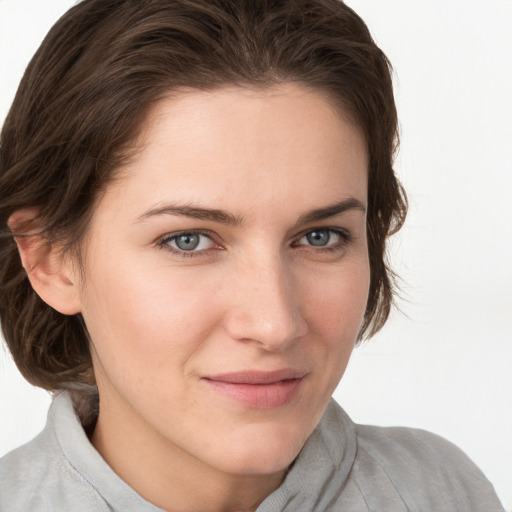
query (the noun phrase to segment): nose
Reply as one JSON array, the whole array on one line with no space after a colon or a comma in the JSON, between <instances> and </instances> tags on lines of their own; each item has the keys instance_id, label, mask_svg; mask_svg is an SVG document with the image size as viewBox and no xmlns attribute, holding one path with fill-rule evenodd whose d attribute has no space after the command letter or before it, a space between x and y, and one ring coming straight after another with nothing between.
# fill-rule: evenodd
<instances>
[{"instance_id":1,"label":"nose","mask_svg":"<svg viewBox=\"0 0 512 512\"><path fill-rule=\"evenodd\" d=\"M295 340L305 335L307 331L307 323L302 313L300 305L301 301L300 284L286 264L278 258L269 258L265 261L248 262L237 271L230 287L229 309L226 316L225 323L226 330L233 339L257 343L266 351L281 351L288 347Z\"/></svg>"}]
</instances>

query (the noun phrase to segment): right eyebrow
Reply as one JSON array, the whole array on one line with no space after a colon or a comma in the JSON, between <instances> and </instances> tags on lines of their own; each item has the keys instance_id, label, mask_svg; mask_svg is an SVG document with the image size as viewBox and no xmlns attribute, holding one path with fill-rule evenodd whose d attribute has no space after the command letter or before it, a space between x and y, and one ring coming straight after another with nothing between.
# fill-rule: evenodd
<instances>
[{"instance_id":1,"label":"right eyebrow","mask_svg":"<svg viewBox=\"0 0 512 512\"><path fill-rule=\"evenodd\" d=\"M154 216L163 215L183 216L200 220L210 221L233 226L239 226L243 224L244 218L235 216L223 210L217 209L210 209L186 204L166 203L150 209L137 218L136 222L140 222Z\"/></svg>"}]
</instances>

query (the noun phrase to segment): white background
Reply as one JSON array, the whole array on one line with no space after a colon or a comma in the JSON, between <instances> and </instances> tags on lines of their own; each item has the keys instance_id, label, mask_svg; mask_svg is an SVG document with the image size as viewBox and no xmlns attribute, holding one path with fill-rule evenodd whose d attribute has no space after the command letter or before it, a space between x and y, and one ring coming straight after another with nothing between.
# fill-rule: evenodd
<instances>
[{"instance_id":1,"label":"white background","mask_svg":"<svg viewBox=\"0 0 512 512\"><path fill-rule=\"evenodd\" d=\"M490 478L508 511L512 509L512 104L512 0L429 0L348 0L349 4L361 15L394 65L402 144L396 167L409 193L411 208L406 226L393 243L393 261L403 280L402 313L395 313L383 331L363 347L357 349L335 396L355 420L363 423L416 426L439 433L462 447ZM0 0L0 120L5 116L25 66L53 22L75 2L68 0ZM23 382L3 346L0 350L0 456L34 436L43 426L50 399L46 393Z\"/></svg>"}]
</instances>

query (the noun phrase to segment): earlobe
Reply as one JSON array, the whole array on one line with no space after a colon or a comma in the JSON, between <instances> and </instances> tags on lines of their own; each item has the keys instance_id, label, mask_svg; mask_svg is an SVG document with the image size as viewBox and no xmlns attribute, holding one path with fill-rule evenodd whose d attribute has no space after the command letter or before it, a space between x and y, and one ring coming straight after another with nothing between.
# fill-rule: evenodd
<instances>
[{"instance_id":1,"label":"earlobe","mask_svg":"<svg viewBox=\"0 0 512 512\"><path fill-rule=\"evenodd\" d=\"M50 244L46 236L35 229L25 229L20 232L20 227L33 226L36 215L33 209L24 209L16 212L9 218L8 225L13 233L18 249L22 263L33 289L40 297L44 301L54 309L65 315L73 315L79 313L81 309L79 297L78 284L75 280L75 272L71 263L68 258L64 258L60 247Z\"/></svg>"}]
</instances>

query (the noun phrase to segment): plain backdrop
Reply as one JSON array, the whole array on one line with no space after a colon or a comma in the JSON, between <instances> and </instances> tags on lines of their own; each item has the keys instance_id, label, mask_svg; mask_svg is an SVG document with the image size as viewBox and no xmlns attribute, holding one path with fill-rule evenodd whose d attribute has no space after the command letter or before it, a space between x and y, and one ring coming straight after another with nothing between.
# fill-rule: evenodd
<instances>
[{"instance_id":1,"label":"plain backdrop","mask_svg":"<svg viewBox=\"0 0 512 512\"><path fill-rule=\"evenodd\" d=\"M459 445L482 469L494 485L507 510L512 510L512 179L512 0L429 0L352 0L347 2L366 20L375 38L393 63L401 132L401 148L396 167L410 197L410 213L405 227L392 243L391 258L402 279L401 313L395 312L384 330L355 352L335 396L356 422L384 425L416 426L438 433ZM26 65L53 22L75 2L67 0L0 0L0 120L4 119ZM50 395L27 384L17 372L3 345L0 349L0 456L33 437L44 426Z\"/></svg>"}]
</instances>

